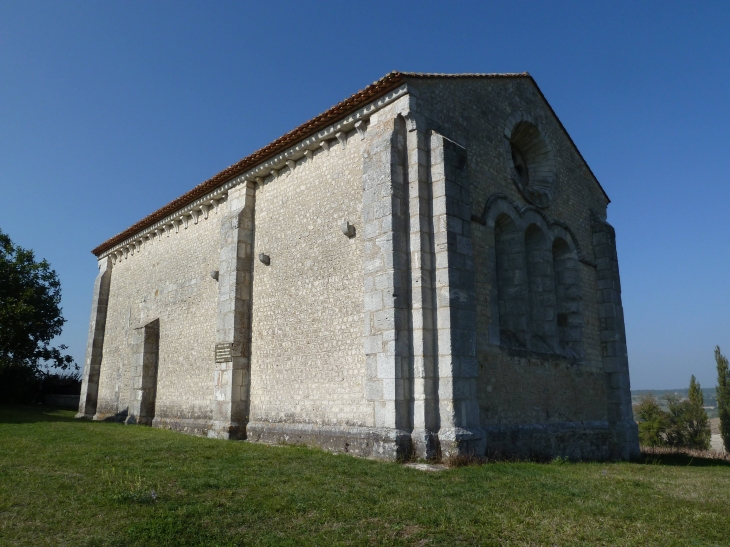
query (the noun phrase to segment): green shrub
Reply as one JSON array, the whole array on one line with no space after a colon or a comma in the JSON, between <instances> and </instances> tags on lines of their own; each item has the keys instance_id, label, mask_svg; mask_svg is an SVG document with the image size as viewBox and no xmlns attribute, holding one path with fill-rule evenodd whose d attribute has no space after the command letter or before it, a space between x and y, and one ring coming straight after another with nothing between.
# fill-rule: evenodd
<instances>
[{"instance_id":1,"label":"green shrub","mask_svg":"<svg viewBox=\"0 0 730 547\"><path fill-rule=\"evenodd\" d=\"M647 395L640 400L639 404L635 405L633 409L635 418L638 422L640 442L643 446L664 446L666 442L665 434L669 425L669 418L667 413L662 410L656 398L652 395Z\"/></svg>"}]
</instances>

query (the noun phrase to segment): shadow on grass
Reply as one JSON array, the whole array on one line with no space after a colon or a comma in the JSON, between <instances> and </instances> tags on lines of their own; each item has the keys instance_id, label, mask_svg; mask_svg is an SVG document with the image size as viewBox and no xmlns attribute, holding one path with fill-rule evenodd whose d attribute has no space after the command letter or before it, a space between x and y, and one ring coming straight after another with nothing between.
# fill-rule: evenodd
<instances>
[{"instance_id":1,"label":"shadow on grass","mask_svg":"<svg viewBox=\"0 0 730 547\"><path fill-rule=\"evenodd\" d=\"M0 404L0 423L13 424L44 422L68 422L77 421L74 417L76 413L75 410L44 405L12 405Z\"/></svg>"},{"instance_id":2,"label":"shadow on grass","mask_svg":"<svg viewBox=\"0 0 730 547\"><path fill-rule=\"evenodd\" d=\"M649 453L643 453L639 462L648 465L652 465L704 467L725 467L730 468L730 461L717 458L703 457L680 453L667 453L663 454Z\"/></svg>"}]
</instances>

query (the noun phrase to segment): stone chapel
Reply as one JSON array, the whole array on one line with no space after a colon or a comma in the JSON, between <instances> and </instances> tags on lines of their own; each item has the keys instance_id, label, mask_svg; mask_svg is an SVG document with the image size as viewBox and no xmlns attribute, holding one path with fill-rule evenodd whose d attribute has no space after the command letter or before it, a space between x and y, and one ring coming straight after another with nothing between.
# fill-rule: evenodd
<instances>
[{"instance_id":1,"label":"stone chapel","mask_svg":"<svg viewBox=\"0 0 730 547\"><path fill-rule=\"evenodd\" d=\"M92 250L98 262L78 417L149 425L212 437L278 443L303 443L329 450L385 459L446 457L462 453L519 458L628 459L639 455L637 428L632 416L628 364L615 234L607 219L608 197L530 74L426 74L393 72L212 177Z\"/></svg>"}]
</instances>

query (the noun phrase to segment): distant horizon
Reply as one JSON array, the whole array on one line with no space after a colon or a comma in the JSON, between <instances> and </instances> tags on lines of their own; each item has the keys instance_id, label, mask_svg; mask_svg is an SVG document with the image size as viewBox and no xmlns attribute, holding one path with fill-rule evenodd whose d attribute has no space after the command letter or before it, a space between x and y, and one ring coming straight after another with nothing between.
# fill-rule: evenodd
<instances>
[{"instance_id":1,"label":"distant horizon","mask_svg":"<svg viewBox=\"0 0 730 547\"><path fill-rule=\"evenodd\" d=\"M663 388L655 389L631 389L631 393L637 392L635 393L642 392L649 392L664 391L668 392L673 391L688 391L688 387L684 388L680 388L662 389ZM712 391L716 391L716 386L708 387L701 387L702 391L706 391L710 390Z\"/></svg>"}]
</instances>

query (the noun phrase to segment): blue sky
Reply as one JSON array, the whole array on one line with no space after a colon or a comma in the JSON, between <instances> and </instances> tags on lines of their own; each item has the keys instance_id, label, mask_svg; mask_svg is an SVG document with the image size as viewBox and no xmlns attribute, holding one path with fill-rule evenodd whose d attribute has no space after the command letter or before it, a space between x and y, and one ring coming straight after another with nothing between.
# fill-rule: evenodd
<instances>
[{"instance_id":1,"label":"blue sky","mask_svg":"<svg viewBox=\"0 0 730 547\"><path fill-rule=\"evenodd\" d=\"M392 70L434 72L531 72L612 200L608 218L617 229L632 383L635 389L684 387L694 373L705 388L715 385L713 349L717 343L730 354L730 48L730 3L724 2L275 2L43 2L2 0L0 8L0 228L18 243L49 260L61 278L66 326L61 340L82 364L96 263L90 249L224 168Z\"/></svg>"}]
</instances>

